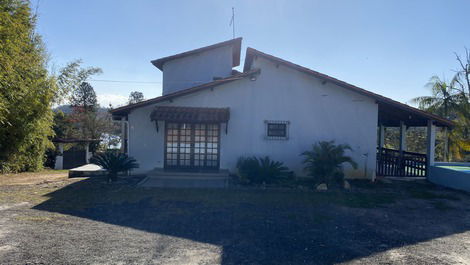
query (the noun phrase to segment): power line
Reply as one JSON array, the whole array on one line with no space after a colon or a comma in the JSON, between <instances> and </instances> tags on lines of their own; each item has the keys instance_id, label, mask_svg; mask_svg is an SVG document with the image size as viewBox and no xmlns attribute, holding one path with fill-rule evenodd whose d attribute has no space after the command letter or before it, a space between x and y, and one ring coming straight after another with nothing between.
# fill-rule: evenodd
<instances>
[{"instance_id":1,"label":"power line","mask_svg":"<svg viewBox=\"0 0 470 265\"><path fill-rule=\"evenodd\" d=\"M162 84L162 82L160 81L142 81L122 80L118 80L100 79L89 79L90 82L102 82L121 83L132 83L151 84ZM211 82L207 80L181 80L177 81L167 81L167 83L198 83L203 84L209 82Z\"/></svg>"},{"instance_id":2,"label":"power line","mask_svg":"<svg viewBox=\"0 0 470 265\"><path fill-rule=\"evenodd\" d=\"M90 79L90 81L95 82L104 82L121 83L133 83L150 84L161 84L162 82L143 81L139 81L123 80L116 80L98 79Z\"/></svg>"}]
</instances>

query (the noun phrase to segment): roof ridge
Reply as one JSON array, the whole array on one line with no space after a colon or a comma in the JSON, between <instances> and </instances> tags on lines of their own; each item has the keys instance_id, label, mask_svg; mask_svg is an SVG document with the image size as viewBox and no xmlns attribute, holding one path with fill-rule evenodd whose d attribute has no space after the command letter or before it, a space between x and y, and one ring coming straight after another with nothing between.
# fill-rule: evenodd
<instances>
[{"instance_id":1,"label":"roof ridge","mask_svg":"<svg viewBox=\"0 0 470 265\"><path fill-rule=\"evenodd\" d=\"M116 113L129 110L140 107L152 104L162 101L167 100L184 95L196 92L206 88L214 87L223 84L241 79L256 73L260 72L260 69L253 69L246 72L239 73L228 77L192 87L181 90L168 94L149 99L144 101L119 107L115 109L110 110L111 113Z\"/></svg>"},{"instance_id":2,"label":"roof ridge","mask_svg":"<svg viewBox=\"0 0 470 265\"><path fill-rule=\"evenodd\" d=\"M238 37L233 39L198 48L183 52L153 60L150 61L154 66L163 71L163 66L165 62L192 55L198 53L217 48L222 47L229 45L234 45L235 49L232 54L233 58L233 67L240 65L240 61L241 45L242 37Z\"/></svg>"},{"instance_id":3,"label":"roof ridge","mask_svg":"<svg viewBox=\"0 0 470 265\"><path fill-rule=\"evenodd\" d=\"M297 64L269 54L265 53L251 47L247 47L244 67L244 71L247 71L251 66L253 59L253 54L261 56L269 60L273 60L277 62L285 64L287 66L308 74L316 76L318 78L326 80L334 83L340 86L351 90L369 97L371 97L378 101L382 101L383 103L395 105L400 108L410 110L416 112L433 119L441 122L450 126L454 126L453 122L445 118L439 116L419 109L400 102L362 88L352 84L346 82L336 78Z\"/></svg>"}]
</instances>

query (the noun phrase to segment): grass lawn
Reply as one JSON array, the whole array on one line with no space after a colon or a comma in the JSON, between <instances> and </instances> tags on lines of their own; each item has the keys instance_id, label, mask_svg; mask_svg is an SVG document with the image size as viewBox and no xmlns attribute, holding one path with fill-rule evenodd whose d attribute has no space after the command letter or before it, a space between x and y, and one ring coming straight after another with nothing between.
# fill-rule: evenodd
<instances>
[{"instance_id":1,"label":"grass lawn","mask_svg":"<svg viewBox=\"0 0 470 265\"><path fill-rule=\"evenodd\" d=\"M116 184L107 184L101 179L67 179L64 172L43 172L31 174L0 175L0 234L0 260L10 264L43 263L86 264L90 263L177 264L330 264L338 263L359 264L395 263L453 264L457 261L470 261L470 255L466 250L470 237L470 207L468 194L440 188L424 182L412 182L374 183L353 181L351 192L340 191L318 192L308 189L266 189L250 188L216 189L175 189L141 188L134 185L139 179L131 178Z\"/></svg>"},{"instance_id":2,"label":"grass lawn","mask_svg":"<svg viewBox=\"0 0 470 265\"><path fill-rule=\"evenodd\" d=\"M56 181L62 179L67 178L68 174L68 170L56 170L47 169L37 172L28 172L16 174L0 174L0 186L9 185L27 185L40 183L46 181Z\"/></svg>"}]
</instances>

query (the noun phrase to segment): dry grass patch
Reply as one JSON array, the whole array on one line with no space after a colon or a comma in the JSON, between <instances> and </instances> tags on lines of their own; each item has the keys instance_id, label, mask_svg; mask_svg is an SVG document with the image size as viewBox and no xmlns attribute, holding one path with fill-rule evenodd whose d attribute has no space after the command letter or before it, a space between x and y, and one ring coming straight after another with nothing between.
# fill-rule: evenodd
<instances>
[{"instance_id":1,"label":"dry grass patch","mask_svg":"<svg viewBox=\"0 0 470 265\"><path fill-rule=\"evenodd\" d=\"M38 172L27 172L15 174L0 174L0 186L13 185L29 185L45 183L63 180L68 177L68 170L43 170Z\"/></svg>"}]
</instances>

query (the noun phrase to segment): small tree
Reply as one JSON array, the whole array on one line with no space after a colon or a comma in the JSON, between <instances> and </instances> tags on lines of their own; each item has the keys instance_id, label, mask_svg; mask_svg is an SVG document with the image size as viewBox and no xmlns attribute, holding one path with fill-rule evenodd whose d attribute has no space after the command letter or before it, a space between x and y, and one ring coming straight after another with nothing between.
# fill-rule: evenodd
<instances>
[{"instance_id":1,"label":"small tree","mask_svg":"<svg viewBox=\"0 0 470 265\"><path fill-rule=\"evenodd\" d=\"M301 155L305 157L303 163L305 166L305 170L309 172L309 175L315 177L318 183L324 183L328 186L344 180L343 164L346 163L350 164L353 168L357 169L357 164L353 161L351 157L345 155L345 150L352 150L349 145L343 144L336 145L333 141L322 141L313 145L311 150L303 152Z\"/></svg>"},{"instance_id":2,"label":"small tree","mask_svg":"<svg viewBox=\"0 0 470 265\"><path fill-rule=\"evenodd\" d=\"M133 104L138 103L144 101L144 96L142 92L136 91L134 91L130 93L129 98L128 104Z\"/></svg>"},{"instance_id":3,"label":"small tree","mask_svg":"<svg viewBox=\"0 0 470 265\"><path fill-rule=\"evenodd\" d=\"M107 170L108 182L112 181L116 181L119 172L124 172L139 167L137 161L133 158L126 155L127 154L112 152L105 152L105 153L94 155L90 160L91 163L98 165L102 167Z\"/></svg>"}]
</instances>

